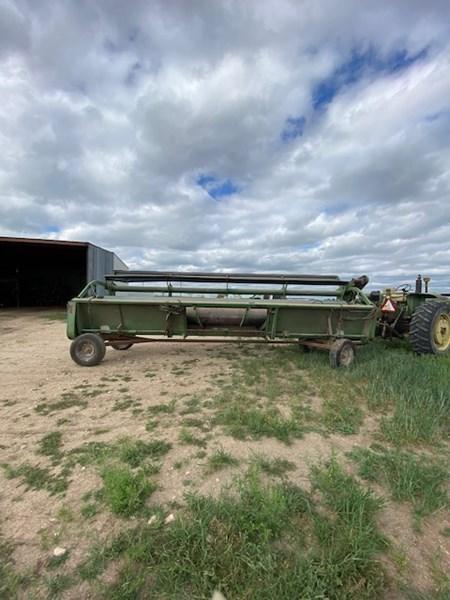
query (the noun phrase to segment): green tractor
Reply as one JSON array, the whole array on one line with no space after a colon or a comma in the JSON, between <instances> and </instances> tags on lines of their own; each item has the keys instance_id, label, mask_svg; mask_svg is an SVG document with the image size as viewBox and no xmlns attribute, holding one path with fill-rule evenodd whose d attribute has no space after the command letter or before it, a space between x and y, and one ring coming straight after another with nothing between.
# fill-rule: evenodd
<instances>
[{"instance_id":1,"label":"green tractor","mask_svg":"<svg viewBox=\"0 0 450 600\"><path fill-rule=\"evenodd\" d=\"M408 338L413 350L418 354L429 354L442 355L450 352L450 295L434 293L427 290L431 278L419 275L416 280L414 292L410 285L406 284L394 289L386 289L382 292L378 291L370 293L369 298L380 307L379 331L381 337L393 337Z\"/></svg>"}]
</instances>

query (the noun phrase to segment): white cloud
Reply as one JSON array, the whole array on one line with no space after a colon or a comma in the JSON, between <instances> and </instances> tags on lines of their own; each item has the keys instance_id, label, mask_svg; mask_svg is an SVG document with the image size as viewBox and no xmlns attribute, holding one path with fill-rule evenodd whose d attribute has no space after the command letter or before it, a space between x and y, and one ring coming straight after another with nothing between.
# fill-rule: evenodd
<instances>
[{"instance_id":1,"label":"white cloud","mask_svg":"<svg viewBox=\"0 0 450 600\"><path fill-rule=\"evenodd\" d=\"M450 82L449 10L447 2L389 1L362 5L358 2L267 0L260 2L210 1L136 2L107 1L62 3L0 0L0 234L85 239L115 250L134 267L312 271L354 275L366 271L377 282L411 279L417 271L432 274L441 286L450 285ZM231 181L239 191L214 199L196 182L200 175L212 175L220 182ZM326 105L315 111L312 96L320 82L329 81L340 68L341 76ZM303 134L283 141L282 134L288 119L304 118ZM346 80L341 73L356 55L362 59L359 71ZM364 64L364 56L376 56L378 62Z\"/></svg>"}]
</instances>

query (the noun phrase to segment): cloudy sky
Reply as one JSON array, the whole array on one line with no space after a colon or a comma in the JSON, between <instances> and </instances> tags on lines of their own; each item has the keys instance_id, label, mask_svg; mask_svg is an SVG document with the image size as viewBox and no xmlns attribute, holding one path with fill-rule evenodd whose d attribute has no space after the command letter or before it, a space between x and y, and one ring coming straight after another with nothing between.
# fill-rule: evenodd
<instances>
[{"instance_id":1,"label":"cloudy sky","mask_svg":"<svg viewBox=\"0 0 450 600\"><path fill-rule=\"evenodd\" d=\"M163 0L159 1L89 0L0 0L0 234L90 241L115 251L132 267L157 269L182 268L333 273L344 275L369 273L374 284L413 279L416 273L430 274L438 286L450 286L450 3L446 0L404 0L368 2L345 0Z\"/></svg>"}]
</instances>

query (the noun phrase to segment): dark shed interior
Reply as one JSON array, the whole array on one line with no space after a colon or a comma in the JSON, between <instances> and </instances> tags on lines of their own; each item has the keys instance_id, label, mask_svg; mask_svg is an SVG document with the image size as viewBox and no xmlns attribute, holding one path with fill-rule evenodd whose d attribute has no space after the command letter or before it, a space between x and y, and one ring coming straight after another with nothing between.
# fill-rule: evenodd
<instances>
[{"instance_id":1,"label":"dark shed interior","mask_svg":"<svg viewBox=\"0 0 450 600\"><path fill-rule=\"evenodd\" d=\"M0 238L0 307L16 307L59 306L64 305L69 299L78 294L86 283L87 275L87 260L88 244L80 242L65 242L49 240L37 240L17 238Z\"/></svg>"}]
</instances>

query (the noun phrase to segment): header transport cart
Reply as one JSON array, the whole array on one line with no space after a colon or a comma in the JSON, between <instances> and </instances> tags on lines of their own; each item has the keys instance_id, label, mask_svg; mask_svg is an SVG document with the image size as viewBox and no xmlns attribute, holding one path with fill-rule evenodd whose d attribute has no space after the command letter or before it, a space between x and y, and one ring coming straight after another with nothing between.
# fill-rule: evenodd
<instances>
[{"instance_id":1,"label":"header transport cart","mask_svg":"<svg viewBox=\"0 0 450 600\"><path fill-rule=\"evenodd\" d=\"M126 350L135 344L156 341L243 341L269 343L299 343L303 346L329 351L331 367L349 366L354 358L356 345L367 342L375 336L379 309L362 291L369 279L364 276L349 280L341 280L338 276L317 275L167 272L143 271L117 271L105 277L105 281L92 281L68 304L67 335L72 341L70 353L73 360L81 366L96 366L104 358L107 345L118 350Z\"/></svg>"}]
</instances>

